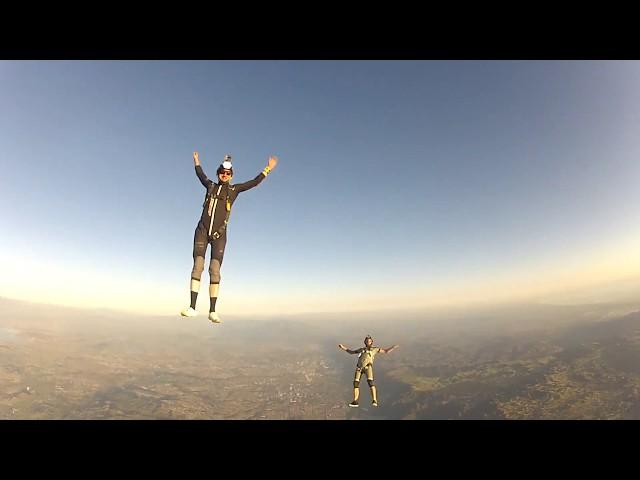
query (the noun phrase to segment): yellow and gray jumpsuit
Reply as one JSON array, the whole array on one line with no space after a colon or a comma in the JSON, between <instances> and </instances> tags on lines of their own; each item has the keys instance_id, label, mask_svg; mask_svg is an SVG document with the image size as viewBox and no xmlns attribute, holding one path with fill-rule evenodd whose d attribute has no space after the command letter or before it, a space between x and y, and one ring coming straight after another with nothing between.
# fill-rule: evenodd
<instances>
[{"instance_id":1,"label":"yellow and gray jumpsuit","mask_svg":"<svg viewBox=\"0 0 640 480\"><path fill-rule=\"evenodd\" d=\"M207 190L201 217L195 230L194 237L193 254L194 264L191 275L192 279L199 281L204 269L204 259L208 245L211 244L211 258L209 270L211 284L220 283L220 267L222 263L227 239L226 233L231 207L240 193L255 187L261 183L268 173L267 168L253 179L247 182L231 185L227 182L223 183L216 183L207 178L201 166L197 165L194 169L200 181Z\"/></svg>"},{"instance_id":2,"label":"yellow and gray jumpsuit","mask_svg":"<svg viewBox=\"0 0 640 480\"><path fill-rule=\"evenodd\" d=\"M381 348L372 346L371 348L362 347L356 350L347 350L348 353L353 354L358 354L358 360L354 377L354 388L358 388L361 376L363 372L365 373L369 386L374 386L373 364L376 354L380 352Z\"/></svg>"}]
</instances>

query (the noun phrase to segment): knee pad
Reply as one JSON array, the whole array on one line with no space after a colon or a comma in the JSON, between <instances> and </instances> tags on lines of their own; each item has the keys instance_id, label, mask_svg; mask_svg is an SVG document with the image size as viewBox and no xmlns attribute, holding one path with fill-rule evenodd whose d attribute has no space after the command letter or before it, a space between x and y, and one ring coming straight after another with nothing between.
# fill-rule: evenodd
<instances>
[{"instance_id":1,"label":"knee pad","mask_svg":"<svg viewBox=\"0 0 640 480\"><path fill-rule=\"evenodd\" d=\"M353 384L354 388L359 388L359 383L361 382L357 381L354 381Z\"/></svg>"},{"instance_id":2,"label":"knee pad","mask_svg":"<svg viewBox=\"0 0 640 480\"><path fill-rule=\"evenodd\" d=\"M204 257L200 256L196 256L194 259L194 263L192 271L191 278L198 280L200 280L202 274L204 269Z\"/></svg>"},{"instance_id":3,"label":"knee pad","mask_svg":"<svg viewBox=\"0 0 640 480\"><path fill-rule=\"evenodd\" d=\"M375 386L374 380L369 380L368 378L367 382L371 388L372 387Z\"/></svg>"},{"instance_id":4,"label":"knee pad","mask_svg":"<svg viewBox=\"0 0 640 480\"><path fill-rule=\"evenodd\" d=\"M220 283L221 278L220 273L220 267L221 265L219 260L217 259L212 259L209 268L210 279L210 283Z\"/></svg>"}]
</instances>

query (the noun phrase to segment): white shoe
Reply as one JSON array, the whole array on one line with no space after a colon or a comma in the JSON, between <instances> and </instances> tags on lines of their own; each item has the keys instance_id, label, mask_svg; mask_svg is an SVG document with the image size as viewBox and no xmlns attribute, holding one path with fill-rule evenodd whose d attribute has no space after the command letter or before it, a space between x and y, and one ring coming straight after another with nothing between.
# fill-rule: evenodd
<instances>
[{"instance_id":1,"label":"white shoe","mask_svg":"<svg viewBox=\"0 0 640 480\"><path fill-rule=\"evenodd\" d=\"M221 319L219 317L215 311L211 312L210 312L208 317L211 322L216 323L222 323Z\"/></svg>"},{"instance_id":2,"label":"white shoe","mask_svg":"<svg viewBox=\"0 0 640 480\"><path fill-rule=\"evenodd\" d=\"M180 312L182 316L189 317L194 317L198 315L198 312L194 309L191 307L188 308Z\"/></svg>"}]
</instances>

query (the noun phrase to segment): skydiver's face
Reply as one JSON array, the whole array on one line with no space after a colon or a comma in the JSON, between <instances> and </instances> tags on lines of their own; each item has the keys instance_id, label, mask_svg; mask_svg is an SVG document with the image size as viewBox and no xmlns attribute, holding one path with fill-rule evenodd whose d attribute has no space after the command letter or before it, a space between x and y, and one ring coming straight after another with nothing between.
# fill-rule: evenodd
<instances>
[{"instance_id":1,"label":"skydiver's face","mask_svg":"<svg viewBox=\"0 0 640 480\"><path fill-rule=\"evenodd\" d=\"M232 175L230 171L228 170L222 170L218 175L219 179L221 183L225 183L229 181L232 177Z\"/></svg>"}]
</instances>

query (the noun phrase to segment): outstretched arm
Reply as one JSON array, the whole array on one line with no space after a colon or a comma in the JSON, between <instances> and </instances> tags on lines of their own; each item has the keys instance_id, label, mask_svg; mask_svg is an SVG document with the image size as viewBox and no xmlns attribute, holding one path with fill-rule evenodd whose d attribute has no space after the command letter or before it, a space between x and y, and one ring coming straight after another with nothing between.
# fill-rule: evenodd
<instances>
[{"instance_id":1,"label":"outstretched arm","mask_svg":"<svg viewBox=\"0 0 640 480\"><path fill-rule=\"evenodd\" d=\"M343 350L350 354L355 354L360 353L360 350L352 350L348 349L345 345L341 344L339 344L338 347L339 348L342 350Z\"/></svg>"},{"instance_id":2,"label":"outstretched arm","mask_svg":"<svg viewBox=\"0 0 640 480\"><path fill-rule=\"evenodd\" d=\"M208 186L211 182L212 181L208 179L203 170L200 163L199 158L198 152L194 152L193 155L194 163L196 174L203 185L203 186L208 187Z\"/></svg>"},{"instance_id":3,"label":"outstretched arm","mask_svg":"<svg viewBox=\"0 0 640 480\"><path fill-rule=\"evenodd\" d=\"M276 166L278 162L278 157L274 156L270 156L269 159L268 164L258 176L251 180L243 183L236 184L235 187L238 192L239 193L253 188L262 182L266 177Z\"/></svg>"},{"instance_id":4,"label":"outstretched arm","mask_svg":"<svg viewBox=\"0 0 640 480\"><path fill-rule=\"evenodd\" d=\"M392 347L386 348L387 349L382 348L379 350L383 353L389 353L393 350L399 346L400 345L393 345Z\"/></svg>"}]
</instances>

